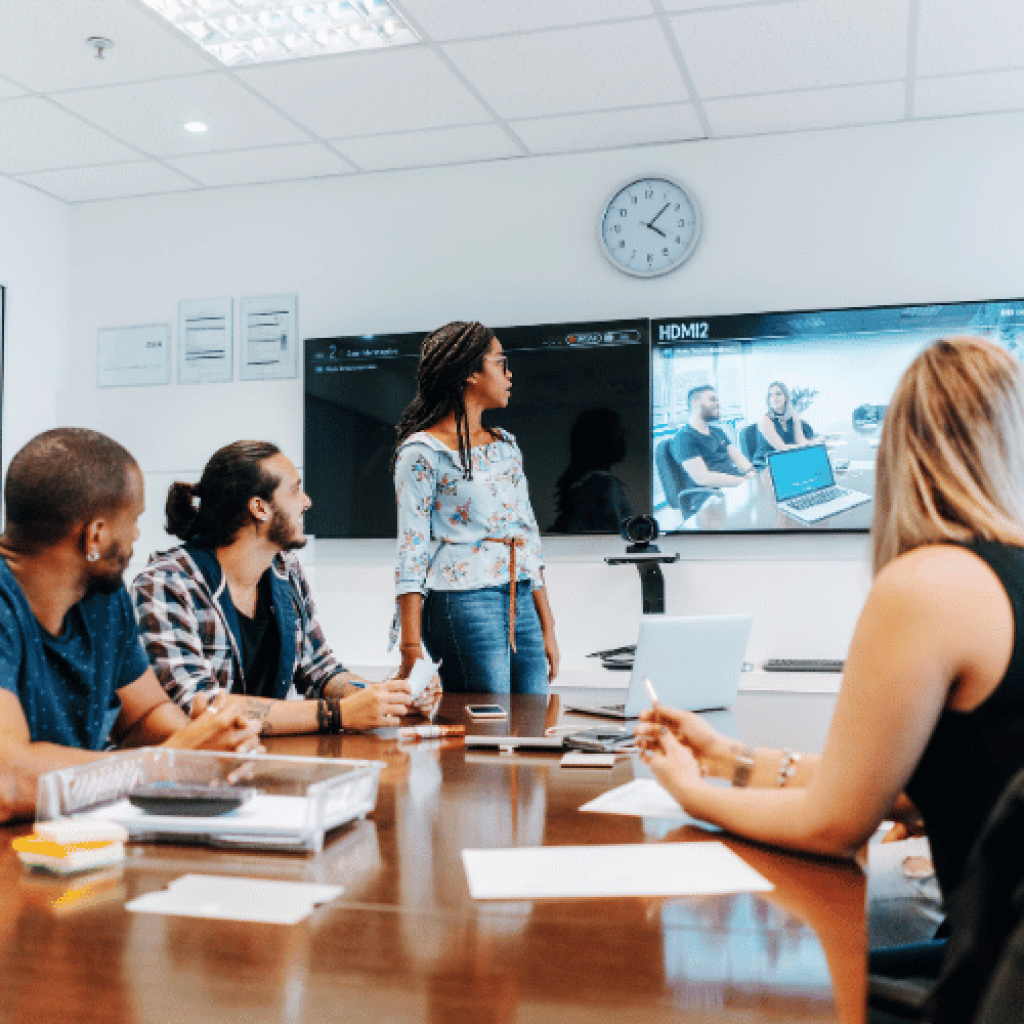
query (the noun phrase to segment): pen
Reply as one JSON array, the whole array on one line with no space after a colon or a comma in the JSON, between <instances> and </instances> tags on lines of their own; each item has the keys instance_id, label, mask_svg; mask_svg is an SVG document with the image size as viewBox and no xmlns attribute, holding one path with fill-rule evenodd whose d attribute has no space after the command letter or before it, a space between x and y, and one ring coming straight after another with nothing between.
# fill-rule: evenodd
<instances>
[{"instance_id":1,"label":"pen","mask_svg":"<svg viewBox=\"0 0 1024 1024\"><path fill-rule=\"evenodd\" d=\"M648 677L644 675L643 681L652 702L652 706L658 704L658 697L653 685Z\"/></svg>"},{"instance_id":2,"label":"pen","mask_svg":"<svg viewBox=\"0 0 1024 1024\"><path fill-rule=\"evenodd\" d=\"M465 725L421 725L402 727L397 730L399 740L411 740L430 739L465 735Z\"/></svg>"}]
</instances>

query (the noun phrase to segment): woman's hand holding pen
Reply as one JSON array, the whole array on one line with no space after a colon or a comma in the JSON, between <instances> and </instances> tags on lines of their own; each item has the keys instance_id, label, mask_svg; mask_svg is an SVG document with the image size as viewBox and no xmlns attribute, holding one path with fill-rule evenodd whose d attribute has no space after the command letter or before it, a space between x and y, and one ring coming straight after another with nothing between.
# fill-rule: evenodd
<instances>
[{"instance_id":1,"label":"woman's hand holding pen","mask_svg":"<svg viewBox=\"0 0 1024 1024\"><path fill-rule=\"evenodd\" d=\"M642 712L636 730L637 740L642 752L657 751L663 753L673 747L685 747L699 764L699 774L721 778L732 778L737 753L742 749L742 745L716 731L700 716L692 712L676 710L656 702L652 710Z\"/></svg>"}]
</instances>

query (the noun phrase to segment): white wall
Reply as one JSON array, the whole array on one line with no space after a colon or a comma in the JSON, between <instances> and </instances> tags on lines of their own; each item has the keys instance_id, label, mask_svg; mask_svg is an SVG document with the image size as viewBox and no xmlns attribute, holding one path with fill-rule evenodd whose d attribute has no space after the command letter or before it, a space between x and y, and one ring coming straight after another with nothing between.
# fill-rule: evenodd
<instances>
[{"instance_id":1,"label":"white wall","mask_svg":"<svg viewBox=\"0 0 1024 1024\"><path fill-rule=\"evenodd\" d=\"M191 480L219 444L244 436L271 438L301 460L301 383L291 381L95 391L97 327L176 321L178 299L296 292L302 336L425 329L455 318L521 323L609 317L695 315L778 309L978 299L1024 294L1019 238L1024 211L1019 169L1024 165L1024 117L1005 115L616 151L154 197L77 206L72 211L68 388L59 398L59 420L104 429L134 450L148 475L149 505L140 550L164 544L159 514L168 481L179 475ZM865 536L672 538L663 546L684 556L666 571L669 613L747 609L756 615L749 656L843 656L868 584ZM618 273L601 257L596 245L596 216L614 188L631 175L670 172L691 187L702 205L705 234L691 262L665 279L641 282ZM622 544L562 539L548 542L549 585L567 665L582 668L586 651L632 640L641 608L635 570L606 567L599 558ZM392 546L373 542L320 542L315 553L316 592L333 644L352 663L382 663L391 608Z\"/></svg>"},{"instance_id":2,"label":"white wall","mask_svg":"<svg viewBox=\"0 0 1024 1024\"><path fill-rule=\"evenodd\" d=\"M56 392L65 386L64 370L67 347L67 307L69 231L68 206L23 185L0 177L0 285L7 287L6 348L4 353L3 418L2 454L4 469L14 453L32 436L56 424Z\"/></svg>"}]
</instances>

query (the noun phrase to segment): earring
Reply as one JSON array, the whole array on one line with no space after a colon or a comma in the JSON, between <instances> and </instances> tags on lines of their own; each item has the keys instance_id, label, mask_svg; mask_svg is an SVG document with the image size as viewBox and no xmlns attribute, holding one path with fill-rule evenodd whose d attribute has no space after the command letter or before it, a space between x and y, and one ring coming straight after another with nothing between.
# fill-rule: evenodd
<instances>
[{"instance_id":1,"label":"earring","mask_svg":"<svg viewBox=\"0 0 1024 1024\"><path fill-rule=\"evenodd\" d=\"M90 562L95 562L99 560L99 553L95 550L90 550L87 554L87 560Z\"/></svg>"}]
</instances>

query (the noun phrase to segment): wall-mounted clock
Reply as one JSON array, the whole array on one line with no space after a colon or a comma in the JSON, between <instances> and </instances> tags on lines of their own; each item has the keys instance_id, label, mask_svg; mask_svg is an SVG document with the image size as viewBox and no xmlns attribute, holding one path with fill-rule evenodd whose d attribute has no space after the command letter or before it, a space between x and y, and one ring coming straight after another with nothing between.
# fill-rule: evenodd
<instances>
[{"instance_id":1,"label":"wall-mounted clock","mask_svg":"<svg viewBox=\"0 0 1024 1024\"><path fill-rule=\"evenodd\" d=\"M670 272L682 264L692 253L699 239L701 228L701 214L696 201L684 187L667 177L651 176L631 180L616 191L606 205L599 220L599 240L603 252L616 269L636 277L652 277Z\"/></svg>"}]
</instances>

